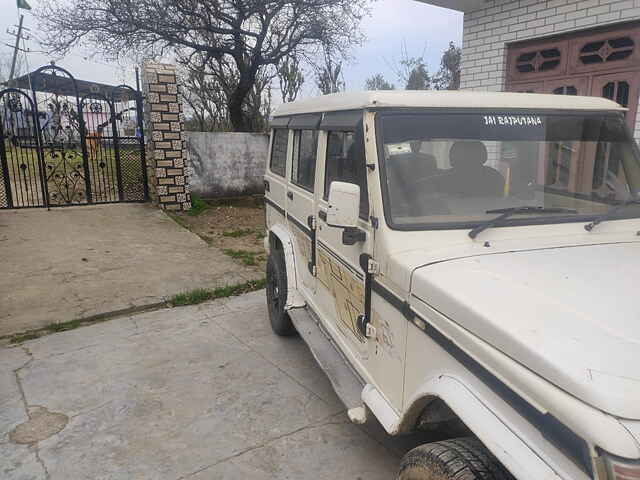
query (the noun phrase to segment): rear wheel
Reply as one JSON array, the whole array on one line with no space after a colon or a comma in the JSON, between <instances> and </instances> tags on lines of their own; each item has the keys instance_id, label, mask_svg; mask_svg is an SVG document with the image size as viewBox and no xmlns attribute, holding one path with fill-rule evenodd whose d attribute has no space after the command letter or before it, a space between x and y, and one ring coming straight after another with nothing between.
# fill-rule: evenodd
<instances>
[{"instance_id":1,"label":"rear wheel","mask_svg":"<svg viewBox=\"0 0 640 480\"><path fill-rule=\"evenodd\" d=\"M476 437L469 437L425 444L412 450L403 457L397 480L514 480L514 478Z\"/></svg>"},{"instance_id":2,"label":"rear wheel","mask_svg":"<svg viewBox=\"0 0 640 480\"><path fill-rule=\"evenodd\" d=\"M287 297L287 279L285 262L281 250L273 250L269 256L267 262L267 279L266 292L269 317L272 329L278 336L290 336L295 335L296 331L290 318L285 309Z\"/></svg>"}]
</instances>

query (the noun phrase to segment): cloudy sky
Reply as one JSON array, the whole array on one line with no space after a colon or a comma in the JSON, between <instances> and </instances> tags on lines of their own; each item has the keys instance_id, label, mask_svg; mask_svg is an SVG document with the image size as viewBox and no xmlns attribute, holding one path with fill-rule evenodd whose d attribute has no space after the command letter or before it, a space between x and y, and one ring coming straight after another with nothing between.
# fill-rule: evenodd
<instances>
[{"instance_id":1,"label":"cloudy sky","mask_svg":"<svg viewBox=\"0 0 640 480\"><path fill-rule=\"evenodd\" d=\"M418 56L424 53L431 72L438 69L440 56L451 40L460 45L462 36L462 14L410 0L376 0L372 10L372 16L363 22L363 30L367 37L367 42L361 47L354 49L352 62L345 66L344 74L348 90L363 89L366 78L380 72L392 83L398 83L393 73L392 65L399 60L402 43L406 43L409 56ZM76 51L65 58L53 58L43 53L38 52L39 47L37 41L38 33L35 20L30 14L25 13L25 26L30 28L31 39L26 45L33 51L26 56L29 67L34 69L53 60L59 65L69 69L78 78L115 84L126 83L134 84L133 66L109 63L99 58L89 59L86 52ZM11 54L12 49L4 44L12 43L16 40L5 31L18 22L18 12L15 0L0 0L0 51L3 58ZM311 83L311 75L304 90L304 95L314 95L319 92ZM28 0L34 6L39 0Z\"/></svg>"}]
</instances>

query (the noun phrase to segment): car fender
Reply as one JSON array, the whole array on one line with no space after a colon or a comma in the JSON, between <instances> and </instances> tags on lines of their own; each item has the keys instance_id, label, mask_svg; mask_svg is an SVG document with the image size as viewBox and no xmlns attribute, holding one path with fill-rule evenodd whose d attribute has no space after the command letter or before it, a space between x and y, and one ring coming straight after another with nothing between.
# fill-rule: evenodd
<instances>
[{"instance_id":1,"label":"car fender","mask_svg":"<svg viewBox=\"0 0 640 480\"><path fill-rule=\"evenodd\" d=\"M452 375L443 374L427 381L414 393L414 397L409 402L409 411L418 411L417 415L421 414L419 407L424 405L425 399L435 396L443 400L447 405L515 477L520 480L524 479L539 480L567 478L567 475L561 475L535 451L529 446L527 441L517 434L513 425L508 425L505 420L496 414L497 407L491 404L488 398L470 388L471 383ZM402 420L406 421L411 416L405 416ZM406 426L401 424L399 430Z\"/></svg>"},{"instance_id":2,"label":"car fender","mask_svg":"<svg viewBox=\"0 0 640 480\"><path fill-rule=\"evenodd\" d=\"M306 303L300 294L298 290L296 267L295 250L291 236L287 228L279 223L270 227L270 234L276 237L281 242L286 267L288 292L287 293L287 304L285 308L287 310L294 308L306 307ZM265 239L265 247L268 243L267 251L270 252L273 247L270 236Z\"/></svg>"},{"instance_id":3,"label":"car fender","mask_svg":"<svg viewBox=\"0 0 640 480\"><path fill-rule=\"evenodd\" d=\"M562 476L527 445L526 441L519 437L513 429L497 416L493 409L479 396L468 387L466 381L447 374L442 374L424 382L410 400L404 414L400 416L395 412L373 385L367 385L363 391L363 401L390 434L395 435L410 432L427 404L436 397L444 401L447 405L483 443L514 476L520 480L556 480L573 477Z\"/></svg>"}]
</instances>

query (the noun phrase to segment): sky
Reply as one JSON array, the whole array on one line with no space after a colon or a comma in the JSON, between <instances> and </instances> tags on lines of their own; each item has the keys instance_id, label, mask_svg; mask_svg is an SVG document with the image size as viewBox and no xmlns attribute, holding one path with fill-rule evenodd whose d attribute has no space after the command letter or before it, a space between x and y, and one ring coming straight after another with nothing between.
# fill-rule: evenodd
<instances>
[{"instance_id":1,"label":"sky","mask_svg":"<svg viewBox=\"0 0 640 480\"><path fill-rule=\"evenodd\" d=\"M462 39L462 13L417 2L413 0L377 0L373 5L371 17L365 19L361 27L368 40L363 45L352 50L353 60L343 67L347 90L363 90L366 78L381 72L389 82L400 85L393 72L393 66L400 59L402 43L406 43L408 55L412 57L424 55L431 73L438 70L442 52L452 40L460 46ZM100 58L89 58L86 52L76 50L64 58L53 58L40 51L36 21L30 13L26 11L24 25L30 29L31 40L25 42L32 52L26 55L28 66L32 70L53 60L59 65L68 69L77 78L109 84L127 83L135 86L134 65L110 63ZM15 0L0 0L0 51L3 57L12 54L12 48L5 44L14 44L15 38L5 32L17 24L18 14ZM302 96L313 96L319 93L308 73ZM39 0L28 0L33 7Z\"/></svg>"}]
</instances>

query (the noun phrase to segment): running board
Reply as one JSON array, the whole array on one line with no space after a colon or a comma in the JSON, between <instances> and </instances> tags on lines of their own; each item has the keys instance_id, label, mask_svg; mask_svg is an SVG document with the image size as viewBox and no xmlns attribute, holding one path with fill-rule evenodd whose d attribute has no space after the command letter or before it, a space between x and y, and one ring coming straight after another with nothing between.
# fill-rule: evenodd
<instances>
[{"instance_id":1,"label":"running board","mask_svg":"<svg viewBox=\"0 0 640 480\"><path fill-rule=\"evenodd\" d=\"M290 317L299 334L305 341L317 362L328 377L337 395L349 410L363 407L361 395L364 387L364 383L350 366L339 348L330 338L315 315L309 307L292 309L288 311Z\"/></svg>"}]
</instances>

